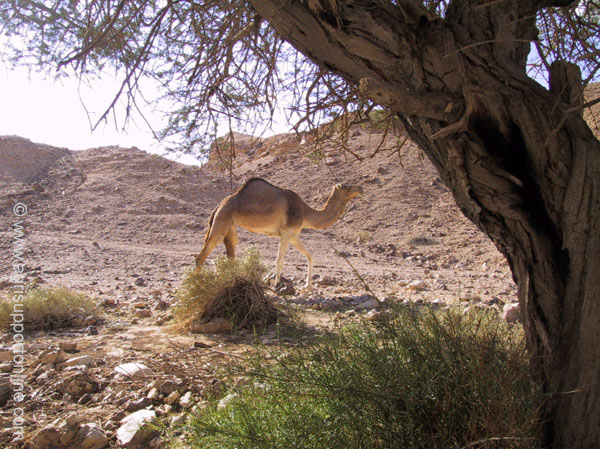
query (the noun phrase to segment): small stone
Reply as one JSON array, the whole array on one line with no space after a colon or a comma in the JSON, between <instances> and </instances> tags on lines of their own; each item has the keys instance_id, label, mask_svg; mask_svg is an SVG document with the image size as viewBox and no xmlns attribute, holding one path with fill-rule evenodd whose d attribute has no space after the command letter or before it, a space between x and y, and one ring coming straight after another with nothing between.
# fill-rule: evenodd
<instances>
[{"instance_id":1,"label":"small stone","mask_svg":"<svg viewBox=\"0 0 600 449\"><path fill-rule=\"evenodd\" d=\"M184 413L180 413L180 414L172 416L169 421L170 427L174 427L179 426L184 424L186 419L186 414Z\"/></svg>"},{"instance_id":2,"label":"small stone","mask_svg":"<svg viewBox=\"0 0 600 449\"><path fill-rule=\"evenodd\" d=\"M125 375L125 376L133 378L141 378L150 377L154 376L154 372L144 364L136 362L132 362L118 365L114 371L119 374Z\"/></svg>"},{"instance_id":3,"label":"small stone","mask_svg":"<svg viewBox=\"0 0 600 449\"><path fill-rule=\"evenodd\" d=\"M79 443L76 447L83 449L103 449L109 445L109 441L107 436L104 431L96 423L87 423L80 427L76 438Z\"/></svg>"},{"instance_id":4,"label":"small stone","mask_svg":"<svg viewBox=\"0 0 600 449\"><path fill-rule=\"evenodd\" d=\"M317 285L322 287L325 286L329 286L336 285L337 283L337 281L333 278L329 276L326 276L321 279L317 281L316 282Z\"/></svg>"},{"instance_id":5,"label":"small stone","mask_svg":"<svg viewBox=\"0 0 600 449\"><path fill-rule=\"evenodd\" d=\"M147 396L148 399L152 401L156 401L159 397L159 390L155 387L153 387L149 392Z\"/></svg>"},{"instance_id":6,"label":"small stone","mask_svg":"<svg viewBox=\"0 0 600 449\"><path fill-rule=\"evenodd\" d=\"M406 288L410 290L419 291L425 289L427 286L424 280L420 279L412 281L408 284Z\"/></svg>"},{"instance_id":7,"label":"small stone","mask_svg":"<svg viewBox=\"0 0 600 449\"><path fill-rule=\"evenodd\" d=\"M1 347L0 348L0 363L12 360L13 358L13 354L10 348L6 347L7 346L3 346Z\"/></svg>"},{"instance_id":8,"label":"small stone","mask_svg":"<svg viewBox=\"0 0 600 449\"><path fill-rule=\"evenodd\" d=\"M47 349L40 354L36 360L37 364L56 364L61 363L67 360L69 355L60 349Z\"/></svg>"},{"instance_id":9,"label":"small stone","mask_svg":"<svg viewBox=\"0 0 600 449\"><path fill-rule=\"evenodd\" d=\"M179 403L182 408L189 408L192 404L193 403L191 391L187 391L179 400Z\"/></svg>"},{"instance_id":10,"label":"small stone","mask_svg":"<svg viewBox=\"0 0 600 449\"><path fill-rule=\"evenodd\" d=\"M95 366L95 362L91 357L87 355L83 355L69 359L66 361L57 365L57 369L62 369L68 367L74 366L78 366L83 365L81 366L91 367Z\"/></svg>"},{"instance_id":11,"label":"small stone","mask_svg":"<svg viewBox=\"0 0 600 449\"><path fill-rule=\"evenodd\" d=\"M152 316L152 311L149 309L141 309L136 311L136 316L141 317L148 317Z\"/></svg>"},{"instance_id":12,"label":"small stone","mask_svg":"<svg viewBox=\"0 0 600 449\"><path fill-rule=\"evenodd\" d=\"M58 345L61 350L66 351L76 351L77 349L78 343L75 341L66 341L64 342L60 342Z\"/></svg>"},{"instance_id":13,"label":"small stone","mask_svg":"<svg viewBox=\"0 0 600 449\"><path fill-rule=\"evenodd\" d=\"M152 401L149 397L144 397L142 398L134 401L130 401L126 404L125 409L128 412L133 412L146 408L151 405L152 405Z\"/></svg>"},{"instance_id":14,"label":"small stone","mask_svg":"<svg viewBox=\"0 0 600 449\"><path fill-rule=\"evenodd\" d=\"M146 283L144 278L140 277L138 277L134 282L135 285L138 286L145 286Z\"/></svg>"},{"instance_id":15,"label":"small stone","mask_svg":"<svg viewBox=\"0 0 600 449\"><path fill-rule=\"evenodd\" d=\"M82 396L81 396L77 402L80 405L84 405L91 401L92 399L92 395L88 393L86 393Z\"/></svg>"},{"instance_id":16,"label":"small stone","mask_svg":"<svg viewBox=\"0 0 600 449\"><path fill-rule=\"evenodd\" d=\"M353 309L356 311L360 311L370 309L374 309L378 307L380 303L375 298L371 298L361 303Z\"/></svg>"},{"instance_id":17,"label":"small stone","mask_svg":"<svg viewBox=\"0 0 600 449\"><path fill-rule=\"evenodd\" d=\"M88 335L98 335L99 331L98 331L97 327L93 326L88 326L85 330L85 334Z\"/></svg>"},{"instance_id":18,"label":"small stone","mask_svg":"<svg viewBox=\"0 0 600 449\"><path fill-rule=\"evenodd\" d=\"M169 394L165 400L166 403L170 405L174 404L180 397L180 394L178 390L176 390Z\"/></svg>"}]
</instances>

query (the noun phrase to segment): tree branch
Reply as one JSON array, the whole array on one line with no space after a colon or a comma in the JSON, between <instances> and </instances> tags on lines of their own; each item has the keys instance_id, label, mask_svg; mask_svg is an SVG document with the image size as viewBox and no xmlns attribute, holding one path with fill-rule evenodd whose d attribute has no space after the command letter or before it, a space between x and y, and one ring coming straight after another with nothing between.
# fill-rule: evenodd
<instances>
[{"instance_id":1,"label":"tree branch","mask_svg":"<svg viewBox=\"0 0 600 449\"><path fill-rule=\"evenodd\" d=\"M387 88L381 83L369 78L364 78L360 80L359 90L361 94L375 103L389 108L395 112L429 118L449 123L454 122L460 118L464 107L464 101L458 97L440 93L419 93L403 92L398 89Z\"/></svg>"}]
</instances>

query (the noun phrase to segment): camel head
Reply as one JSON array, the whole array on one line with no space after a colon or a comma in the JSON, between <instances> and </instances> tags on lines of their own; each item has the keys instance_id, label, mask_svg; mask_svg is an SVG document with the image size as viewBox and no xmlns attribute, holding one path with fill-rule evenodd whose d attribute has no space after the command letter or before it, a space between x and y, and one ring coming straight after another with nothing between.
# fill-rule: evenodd
<instances>
[{"instance_id":1,"label":"camel head","mask_svg":"<svg viewBox=\"0 0 600 449\"><path fill-rule=\"evenodd\" d=\"M345 202L350 200L356 197L364 194L362 187L355 185L340 184L336 184L333 189L332 196L336 195Z\"/></svg>"}]
</instances>

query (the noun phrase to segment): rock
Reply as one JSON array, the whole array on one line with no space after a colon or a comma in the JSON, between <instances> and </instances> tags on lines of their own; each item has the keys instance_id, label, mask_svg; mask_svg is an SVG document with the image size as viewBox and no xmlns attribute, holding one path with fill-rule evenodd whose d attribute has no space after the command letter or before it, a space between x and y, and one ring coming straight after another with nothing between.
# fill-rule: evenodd
<instances>
[{"instance_id":1,"label":"rock","mask_svg":"<svg viewBox=\"0 0 600 449\"><path fill-rule=\"evenodd\" d=\"M61 369L72 366L76 366L83 365L81 366L91 367L95 366L95 362L91 357L86 355L71 358L57 365L57 369Z\"/></svg>"},{"instance_id":2,"label":"rock","mask_svg":"<svg viewBox=\"0 0 600 449\"><path fill-rule=\"evenodd\" d=\"M186 414L184 413L180 413L180 414L172 416L169 421L169 423L170 427L174 427L179 426L184 424L186 420Z\"/></svg>"},{"instance_id":3,"label":"rock","mask_svg":"<svg viewBox=\"0 0 600 449\"><path fill-rule=\"evenodd\" d=\"M378 307L380 302L375 299L376 298L371 298L361 303L353 309L356 311L360 311L370 309L374 309Z\"/></svg>"},{"instance_id":4,"label":"rock","mask_svg":"<svg viewBox=\"0 0 600 449\"><path fill-rule=\"evenodd\" d=\"M280 281L280 282L275 288L276 293L282 295L295 295L296 291L292 283L288 282Z\"/></svg>"},{"instance_id":5,"label":"rock","mask_svg":"<svg viewBox=\"0 0 600 449\"><path fill-rule=\"evenodd\" d=\"M60 342L58 345L61 350L66 351L76 351L77 349L78 343L75 341L63 341L65 342Z\"/></svg>"},{"instance_id":6,"label":"rock","mask_svg":"<svg viewBox=\"0 0 600 449\"><path fill-rule=\"evenodd\" d=\"M187 391L179 400L179 403L182 408L189 408L192 404L193 403L191 391Z\"/></svg>"},{"instance_id":7,"label":"rock","mask_svg":"<svg viewBox=\"0 0 600 449\"><path fill-rule=\"evenodd\" d=\"M122 364L116 367L114 371L118 374L133 378L141 378L150 377L154 376L154 372L149 368L145 365L137 362L128 363Z\"/></svg>"},{"instance_id":8,"label":"rock","mask_svg":"<svg viewBox=\"0 0 600 449\"><path fill-rule=\"evenodd\" d=\"M94 378L87 372L79 370L71 373L55 385L56 390L64 395L68 394L73 398L79 398L87 393L94 394L98 392L100 388L100 382Z\"/></svg>"},{"instance_id":9,"label":"rock","mask_svg":"<svg viewBox=\"0 0 600 449\"><path fill-rule=\"evenodd\" d=\"M134 284L137 286L145 286L146 282L144 278L140 277L139 277L135 280Z\"/></svg>"},{"instance_id":10,"label":"rock","mask_svg":"<svg viewBox=\"0 0 600 449\"><path fill-rule=\"evenodd\" d=\"M63 445L60 445L60 434L57 428L56 428L52 424L41 429L35 434L31 440L31 444L33 448L38 449L50 449L64 447Z\"/></svg>"},{"instance_id":11,"label":"rock","mask_svg":"<svg viewBox=\"0 0 600 449\"><path fill-rule=\"evenodd\" d=\"M159 397L159 390L155 387L153 387L149 392L146 397L150 400L153 401L157 400Z\"/></svg>"},{"instance_id":12,"label":"rock","mask_svg":"<svg viewBox=\"0 0 600 449\"><path fill-rule=\"evenodd\" d=\"M125 410L128 412L134 412L148 407L153 404L151 399L147 397L143 397L143 398L133 401L129 401L125 406Z\"/></svg>"},{"instance_id":13,"label":"rock","mask_svg":"<svg viewBox=\"0 0 600 449\"><path fill-rule=\"evenodd\" d=\"M228 320L223 318L218 318L213 321L206 323L192 323L190 330L193 333L218 333L231 331L232 327L232 323Z\"/></svg>"},{"instance_id":14,"label":"rock","mask_svg":"<svg viewBox=\"0 0 600 449\"><path fill-rule=\"evenodd\" d=\"M141 309L136 311L136 316L141 317L148 317L152 316L152 311L149 309Z\"/></svg>"},{"instance_id":15,"label":"rock","mask_svg":"<svg viewBox=\"0 0 600 449\"><path fill-rule=\"evenodd\" d=\"M180 394L178 390L176 390L174 391L166 397L165 402L170 405L174 404L180 397Z\"/></svg>"},{"instance_id":16,"label":"rock","mask_svg":"<svg viewBox=\"0 0 600 449\"><path fill-rule=\"evenodd\" d=\"M103 449L109 445L109 441L107 436L103 430L95 423L88 423L80 426L76 439L78 443L77 447L83 449Z\"/></svg>"},{"instance_id":17,"label":"rock","mask_svg":"<svg viewBox=\"0 0 600 449\"><path fill-rule=\"evenodd\" d=\"M425 289L427 286L424 280L420 279L416 280L414 280L407 285L406 288L410 290L419 291Z\"/></svg>"},{"instance_id":18,"label":"rock","mask_svg":"<svg viewBox=\"0 0 600 449\"><path fill-rule=\"evenodd\" d=\"M42 364L58 364L63 362L67 360L69 355L60 349L55 349L51 348L53 349L48 349L42 352L38 357L34 363L35 366Z\"/></svg>"},{"instance_id":19,"label":"rock","mask_svg":"<svg viewBox=\"0 0 600 449\"><path fill-rule=\"evenodd\" d=\"M121 426L117 429L116 434L118 442L122 447L130 447L141 446L147 443L155 436L155 432L146 428L145 425L151 423L156 417L156 411L144 409L135 412L125 417L121 422Z\"/></svg>"},{"instance_id":20,"label":"rock","mask_svg":"<svg viewBox=\"0 0 600 449\"><path fill-rule=\"evenodd\" d=\"M76 402L80 405L84 405L88 403L92 400L92 395L88 393L86 393Z\"/></svg>"},{"instance_id":21,"label":"rock","mask_svg":"<svg viewBox=\"0 0 600 449\"><path fill-rule=\"evenodd\" d=\"M333 278L329 276L326 276L321 279L317 281L316 282L317 285L322 287L325 286L332 286L337 284L337 281Z\"/></svg>"},{"instance_id":22,"label":"rock","mask_svg":"<svg viewBox=\"0 0 600 449\"><path fill-rule=\"evenodd\" d=\"M509 303L504 306L502 315L504 320L509 323L514 323L512 322L520 321L521 317L520 311L520 307L519 303Z\"/></svg>"},{"instance_id":23,"label":"rock","mask_svg":"<svg viewBox=\"0 0 600 449\"><path fill-rule=\"evenodd\" d=\"M10 348L6 347L7 346L4 346L0 347L0 363L1 363L12 360L13 358L13 354Z\"/></svg>"},{"instance_id":24,"label":"rock","mask_svg":"<svg viewBox=\"0 0 600 449\"><path fill-rule=\"evenodd\" d=\"M12 390L12 384L9 378L5 377L1 377L3 378L0 378L0 406L4 407L6 403L7 403L11 396Z\"/></svg>"},{"instance_id":25,"label":"rock","mask_svg":"<svg viewBox=\"0 0 600 449\"><path fill-rule=\"evenodd\" d=\"M85 334L88 335L98 335L99 331L98 331L97 327L93 326L88 326L85 330Z\"/></svg>"}]
</instances>

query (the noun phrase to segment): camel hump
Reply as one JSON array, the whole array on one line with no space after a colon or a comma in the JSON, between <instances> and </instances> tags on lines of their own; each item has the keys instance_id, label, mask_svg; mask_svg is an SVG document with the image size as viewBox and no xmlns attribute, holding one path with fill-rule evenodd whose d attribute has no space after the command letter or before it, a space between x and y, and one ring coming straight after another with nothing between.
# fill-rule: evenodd
<instances>
[{"instance_id":1,"label":"camel hump","mask_svg":"<svg viewBox=\"0 0 600 449\"><path fill-rule=\"evenodd\" d=\"M249 185L259 183L263 183L275 188L279 188L278 187L260 177L254 177L247 179L244 183L239 189L238 191L240 192L246 189Z\"/></svg>"}]
</instances>

